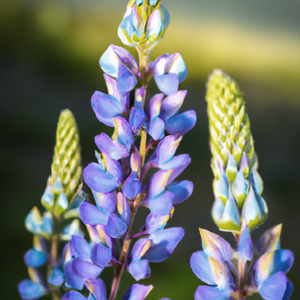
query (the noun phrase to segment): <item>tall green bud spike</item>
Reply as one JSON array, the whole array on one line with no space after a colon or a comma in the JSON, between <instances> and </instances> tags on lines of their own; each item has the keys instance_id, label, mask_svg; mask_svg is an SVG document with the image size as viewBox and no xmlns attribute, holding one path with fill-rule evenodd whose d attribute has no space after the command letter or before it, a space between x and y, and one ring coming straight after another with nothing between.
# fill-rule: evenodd
<instances>
[{"instance_id":1,"label":"tall green bud spike","mask_svg":"<svg viewBox=\"0 0 300 300\"><path fill-rule=\"evenodd\" d=\"M56 137L56 144L54 148L54 153L52 167L52 184L54 191L61 192L61 188L68 201L71 201L79 186L81 176L82 172L80 151L79 138L77 127L73 114L70 110L66 109L61 112L57 128Z\"/></svg>"},{"instance_id":2,"label":"tall green bud spike","mask_svg":"<svg viewBox=\"0 0 300 300\"><path fill-rule=\"evenodd\" d=\"M267 207L264 201L260 196L262 192L263 182L257 171L258 162L254 149L254 144L250 129L250 122L245 109L245 102L242 94L234 80L220 70L215 70L209 78L207 85L207 89L206 100L208 104L209 127L210 135L210 146L212 154L212 162L211 164L215 179L213 185L215 197L215 201L212 212L213 218L216 223L221 230L239 232L244 219L251 230L264 222L267 216Z\"/></svg>"}]
</instances>

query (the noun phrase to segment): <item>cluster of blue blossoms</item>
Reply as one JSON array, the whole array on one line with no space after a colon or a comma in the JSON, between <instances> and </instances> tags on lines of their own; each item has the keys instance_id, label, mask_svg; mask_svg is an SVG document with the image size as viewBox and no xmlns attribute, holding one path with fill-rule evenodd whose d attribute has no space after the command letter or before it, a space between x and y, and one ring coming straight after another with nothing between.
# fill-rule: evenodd
<instances>
[{"instance_id":1,"label":"cluster of blue blossoms","mask_svg":"<svg viewBox=\"0 0 300 300\"><path fill-rule=\"evenodd\" d=\"M114 134L110 137L103 132L95 137L95 143L99 149L95 152L97 162L90 163L82 172L85 184L90 188L93 198L85 197L78 207L79 218L86 225L90 238L90 242L86 241L79 230L70 235L70 240L65 244L60 261L51 275L52 281L47 284L34 280L25 280L18 286L22 299L35 299L48 292L59 295L62 290L67 291L61 299L113 300L116 296L123 271L128 271L136 281L150 277L150 262L161 262L168 258L184 235L184 229L177 227L164 229L174 210L174 206L184 201L193 193L193 183L187 180L175 181L189 164L191 160L188 154L174 155L184 134L193 128L196 122L196 111L179 112L188 91L178 90L179 83L185 79L187 74L186 66L180 54L164 54L153 62L149 62L149 52L162 38L169 23L169 13L159 1L133 1L128 3L127 10L118 31L119 36L126 46L135 46L139 55L139 63L126 49L111 44L100 59L99 63L103 71L108 93L96 91L91 98L91 106L97 118L101 123L114 128ZM153 287L134 283L123 296L121 300L143 300ZM131 230L134 218L140 206L150 209L144 225L139 232L132 234ZM115 274L109 298L104 283L99 277L105 267L114 267ZM151 96L147 90L148 83L153 76L160 93ZM45 264L48 260L45 254L36 267ZM85 286L89 293L87 299L81 292ZM130 103L130 96L134 96L134 105ZM48 220L53 227L53 218Z\"/></svg>"}]
</instances>

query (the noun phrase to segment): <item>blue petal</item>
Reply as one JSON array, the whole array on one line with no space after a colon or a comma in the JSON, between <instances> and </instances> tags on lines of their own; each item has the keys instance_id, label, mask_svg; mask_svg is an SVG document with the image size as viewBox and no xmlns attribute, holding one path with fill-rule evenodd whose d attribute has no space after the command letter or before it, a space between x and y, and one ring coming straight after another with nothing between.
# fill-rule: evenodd
<instances>
[{"instance_id":1,"label":"blue petal","mask_svg":"<svg viewBox=\"0 0 300 300\"><path fill-rule=\"evenodd\" d=\"M84 283L83 279L79 276L75 269L73 265L73 261L70 261L64 265L64 271L66 283L66 287L74 288L75 289L82 290Z\"/></svg>"},{"instance_id":2,"label":"blue petal","mask_svg":"<svg viewBox=\"0 0 300 300\"><path fill-rule=\"evenodd\" d=\"M154 79L160 91L166 95L171 95L177 93L179 84L178 75L173 73L168 73L170 74L156 75L155 74Z\"/></svg>"},{"instance_id":3,"label":"blue petal","mask_svg":"<svg viewBox=\"0 0 300 300\"><path fill-rule=\"evenodd\" d=\"M47 257L44 253L39 251L35 249L31 249L27 251L24 256L24 260L27 267L39 267L48 261Z\"/></svg>"},{"instance_id":4,"label":"blue petal","mask_svg":"<svg viewBox=\"0 0 300 300\"><path fill-rule=\"evenodd\" d=\"M285 293L282 299L283 300L289 300L291 295L293 291L293 285L290 280L287 280L287 284Z\"/></svg>"},{"instance_id":5,"label":"blue petal","mask_svg":"<svg viewBox=\"0 0 300 300\"><path fill-rule=\"evenodd\" d=\"M74 258L73 264L74 268L78 274L82 279L89 280L94 280L99 276L103 269L98 266L97 266L90 262L81 260L80 258L76 258L75 260Z\"/></svg>"},{"instance_id":6,"label":"blue petal","mask_svg":"<svg viewBox=\"0 0 300 300\"><path fill-rule=\"evenodd\" d=\"M193 182L186 180L179 182L174 182L167 186L167 190L171 192L173 195L173 204L177 204L181 203L188 198L189 198L193 191L194 186Z\"/></svg>"},{"instance_id":7,"label":"blue petal","mask_svg":"<svg viewBox=\"0 0 300 300\"><path fill-rule=\"evenodd\" d=\"M169 119L178 113L182 104L187 93L186 89L182 91L179 91L175 94L173 94L167 97L162 101L161 105L160 118L165 121Z\"/></svg>"},{"instance_id":8,"label":"blue petal","mask_svg":"<svg viewBox=\"0 0 300 300\"><path fill-rule=\"evenodd\" d=\"M167 222L168 221L170 217L169 214L163 216L155 214L151 212L147 217L146 220L146 231L150 234L162 229L166 226Z\"/></svg>"},{"instance_id":9,"label":"blue petal","mask_svg":"<svg viewBox=\"0 0 300 300\"><path fill-rule=\"evenodd\" d=\"M57 287L62 285L64 282L64 277L62 272L58 266L56 266L53 270L51 274L50 278L48 278L48 282L52 285Z\"/></svg>"},{"instance_id":10,"label":"blue petal","mask_svg":"<svg viewBox=\"0 0 300 300\"><path fill-rule=\"evenodd\" d=\"M117 201L114 192L106 193L95 193L95 192L93 193L96 203L96 205L100 208L109 214L109 215L113 213L115 210L117 206Z\"/></svg>"},{"instance_id":11,"label":"blue petal","mask_svg":"<svg viewBox=\"0 0 300 300\"><path fill-rule=\"evenodd\" d=\"M125 118L120 117L116 117L115 120L116 130L118 135L117 136L117 141L121 144L127 148L128 152L131 150L131 147L134 141L134 140L131 128L129 122L124 119Z\"/></svg>"},{"instance_id":12,"label":"blue petal","mask_svg":"<svg viewBox=\"0 0 300 300\"><path fill-rule=\"evenodd\" d=\"M124 196L129 199L132 200L133 200L137 197L140 192L141 188L141 184L137 176L137 172L133 171L125 181L123 185L122 191Z\"/></svg>"},{"instance_id":13,"label":"blue petal","mask_svg":"<svg viewBox=\"0 0 300 300\"><path fill-rule=\"evenodd\" d=\"M119 214L123 221L125 221L128 226L131 218L131 210L126 198L125 198L123 194L119 192L117 196L118 197L118 201L117 206Z\"/></svg>"},{"instance_id":14,"label":"blue petal","mask_svg":"<svg viewBox=\"0 0 300 300\"><path fill-rule=\"evenodd\" d=\"M231 290L221 290L216 287L206 286L198 286L194 296L195 298L195 300L207 300L211 299L220 300L230 300L232 299L231 294Z\"/></svg>"},{"instance_id":15,"label":"blue petal","mask_svg":"<svg viewBox=\"0 0 300 300\"><path fill-rule=\"evenodd\" d=\"M106 94L96 90L92 96L91 101L92 109L94 110L95 114L100 116L103 118L112 118L122 113L123 112L123 108L120 102L114 97Z\"/></svg>"},{"instance_id":16,"label":"blue petal","mask_svg":"<svg viewBox=\"0 0 300 300\"><path fill-rule=\"evenodd\" d=\"M93 205L85 202L84 202L80 205L79 212L79 216L82 221L86 224L91 225L96 225L100 224L105 225L108 223L109 215Z\"/></svg>"},{"instance_id":17,"label":"blue petal","mask_svg":"<svg viewBox=\"0 0 300 300\"><path fill-rule=\"evenodd\" d=\"M87 300L87 298L83 296L83 295L76 291L72 290L68 292L60 299L63 300Z\"/></svg>"},{"instance_id":18,"label":"blue petal","mask_svg":"<svg viewBox=\"0 0 300 300\"><path fill-rule=\"evenodd\" d=\"M144 259L136 261L135 261L131 263L128 267L128 270L135 280L138 281L141 279L148 278L150 277L151 271L148 260Z\"/></svg>"},{"instance_id":19,"label":"blue petal","mask_svg":"<svg viewBox=\"0 0 300 300\"><path fill-rule=\"evenodd\" d=\"M90 163L83 171L83 176L84 180L89 187L93 190L100 193L105 193L110 192L115 189L118 185L116 178L108 173L103 171L100 165L96 163Z\"/></svg>"},{"instance_id":20,"label":"blue petal","mask_svg":"<svg viewBox=\"0 0 300 300\"><path fill-rule=\"evenodd\" d=\"M208 257L204 252L205 251L198 251L194 253L193 253L190 260L190 265L193 271L198 278L202 281L206 283L211 285L215 285L215 279L213 274L211 270L211 267L209 262Z\"/></svg>"},{"instance_id":21,"label":"blue petal","mask_svg":"<svg viewBox=\"0 0 300 300\"><path fill-rule=\"evenodd\" d=\"M139 132L142 127L144 123L145 117L146 117L144 112L143 110L138 108L132 107L130 113L129 120L131 128L133 133L136 134Z\"/></svg>"},{"instance_id":22,"label":"blue petal","mask_svg":"<svg viewBox=\"0 0 300 300\"><path fill-rule=\"evenodd\" d=\"M162 165L168 162L173 158L181 140L182 139L177 137L177 136L170 135L161 140L156 148L156 152L157 158L154 160L157 161L157 166L161 168Z\"/></svg>"},{"instance_id":23,"label":"blue petal","mask_svg":"<svg viewBox=\"0 0 300 300\"><path fill-rule=\"evenodd\" d=\"M166 129L169 133L173 135L178 134L183 135L193 128L195 126L197 118L196 113L195 111L191 110L190 110L173 117L166 121L165 125Z\"/></svg>"},{"instance_id":24,"label":"blue petal","mask_svg":"<svg viewBox=\"0 0 300 300\"><path fill-rule=\"evenodd\" d=\"M153 243L153 244L142 258L146 259L151 262L159 262L163 261L169 257L173 252L177 245L183 237L184 235L184 231L183 229L179 227L178 228L172 227L174 228L170 228L158 231L150 236Z\"/></svg>"},{"instance_id":25,"label":"blue petal","mask_svg":"<svg viewBox=\"0 0 300 300\"><path fill-rule=\"evenodd\" d=\"M37 299L44 295L47 292L45 288L40 284L35 283L28 279L24 279L26 280L21 281L18 286L18 290L22 299Z\"/></svg>"},{"instance_id":26,"label":"blue petal","mask_svg":"<svg viewBox=\"0 0 300 300\"><path fill-rule=\"evenodd\" d=\"M100 243L95 244L92 250L91 257L93 263L103 268L109 263L112 257L112 250L108 247L107 247L100 242Z\"/></svg>"},{"instance_id":27,"label":"blue petal","mask_svg":"<svg viewBox=\"0 0 300 300\"><path fill-rule=\"evenodd\" d=\"M164 124L163 120L162 120L158 117L153 120L150 121L150 124L148 132L151 137L156 141L162 138L164 135L165 124Z\"/></svg>"},{"instance_id":28,"label":"blue petal","mask_svg":"<svg viewBox=\"0 0 300 300\"><path fill-rule=\"evenodd\" d=\"M137 84L137 80L135 75L125 66L122 64L119 65L118 74L118 82L119 90L122 92L129 92L134 89L135 85Z\"/></svg>"},{"instance_id":29,"label":"blue petal","mask_svg":"<svg viewBox=\"0 0 300 300\"><path fill-rule=\"evenodd\" d=\"M185 63L182 57L179 53L176 53L171 56L173 60L171 67L169 70L170 73L174 73L178 75L179 82L181 82L186 78L187 74L187 68Z\"/></svg>"},{"instance_id":30,"label":"blue petal","mask_svg":"<svg viewBox=\"0 0 300 300\"><path fill-rule=\"evenodd\" d=\"M287 279L284 273L282 272L278 272L272 275L266 280L258 291L258 292L262 297L263 299L270 300L282 300L283 297L287 286Z\"/></svg>"},{"instance_id":31,"label":"blue petal","mask_svg":"<svg viewBox=\"0 0 300 300\"><path fill-rule=\"evenodd\" d=\"M143 300L149 293L152 289L153 287L152 285L148 286L146 286L138 284L134 284L127 290L121 299L122 300Z\"/></svg>"},{"instance_id":32,"label":"blue petal","mask_svg":"<svg viewBox=\"0 0 300 300\"><path fill-rule=\"evenodd\" d=\"M126 223L119 217L115 214L112 214L109 219L108 223L106 226L107 233L113 238L117 239L123 236L125 232L126 232L128 227Z\"/></svg>"},{"instance_id":33,"label":"blue petal","mask_svg":"<svg viewBox=\"0 0 300 300\"><path fill-rule=\"evenodd\" d=\"M171 212L173 205L173 196L171 192L167 191L164 192L148 200L149 209L154 213L163 216L168 214Z\"/></svg>"},{"instance_id":34,"label":"blue petal","mask_svg":"<svg viewBox=\"0 0 300 300\"><path fill-rule=\"evenodd\" d=\"M106 152L112 159L116 160L129 156L129 152L128 152L127 148L118 141L114 141L106 134L102 132L100 135L95 136L95 142L97 146L101 152Z\"/></svg>"},{"instance_id":35,"label":"blue petal","mask_svg":"<svg viewBox=\"0 0 300 300\"><path fill-rule=\"evenodd\" d=\"M91 245L82 237L77 235L73 235L70 243L72 256L73 255L79 256L82 260L89 260L91 257Z\"/></svg>"},{"instance_id":36,"label":"blue petal","mask_svg":"<svg viewBox=\"0 0 300 300\"><path fill-rule=\"evenodd\" d=\"M116 178L117 179L117 183L120 184L122 183L123 176L123 172L121 164L116 160L114 159L109 155L105 153L103 153L103 154L105 161L106 168L109 174L110 174Z\"/></svg>"}]
</instances>

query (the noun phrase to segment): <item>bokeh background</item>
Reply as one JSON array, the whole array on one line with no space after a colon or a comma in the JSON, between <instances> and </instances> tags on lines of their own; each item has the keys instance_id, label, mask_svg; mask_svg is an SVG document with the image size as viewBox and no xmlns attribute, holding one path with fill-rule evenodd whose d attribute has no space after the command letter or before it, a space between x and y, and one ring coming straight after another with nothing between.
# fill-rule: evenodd
<instances>
[{"instance_id":1,"label":"bokeh background","mask_svg":"<svg viewBox=\"0 0 300 300\"><path fill-rule=\"evenodd\" d=\"M213 177L210 168L210 154L208 144L208 122L204 97L206 78L214 68L220 68L235 78L244 93L260 165L259 170L265 186L263 195L269 206L269 217L266 223L253 233L254 240L267 228L283 222L282 247L293 250L296 258L295 263L288 276L293 281L295 289L292 299L300 299L299 287L300 251L299 233L300 227L300 116L300 2L296 0L213 0L163 0L171 15L171 24L164 38L152 54L152 60L164 53L180 52L185 60L189 71L188 77L179 88L189 90L183 109L197 110L198 121L194 129L185 136L179 149L179 153L189 153L193 161L182 176L194 182L195 188L191 198L177 207L169 226L182 226L187 234L167 262L152 265L152 279L140 282L156 286L147 299L152 300L168 296L173 300L191 299L200 282L189 268L189 258L193 252L201 249L198 226L219 233L210 216L213 197L211 184ZM10 0L0 2L0 49L1 87L0 91L1 107L0 111L1 225L1 299L19 299L17 283L28 276L23 260L23 253L32 246L32 235L24 228L24 219L34 205L41 207L39 202L50 173L57 121L60 111L66 107L72 110L78 123L81 138L83 167L94 160L94 136L106 130L96 119L90 105L90 98L95 89L106 91L98 60L109 44L122 45L117 36L117 29L125 10L126 0ZM129 275L124 277L121 287L122 292L134 281ZM231 234L220 234L233 242ZM104 274L105 281L109 283L109 272Z\"/></svg>"}]
</instances>

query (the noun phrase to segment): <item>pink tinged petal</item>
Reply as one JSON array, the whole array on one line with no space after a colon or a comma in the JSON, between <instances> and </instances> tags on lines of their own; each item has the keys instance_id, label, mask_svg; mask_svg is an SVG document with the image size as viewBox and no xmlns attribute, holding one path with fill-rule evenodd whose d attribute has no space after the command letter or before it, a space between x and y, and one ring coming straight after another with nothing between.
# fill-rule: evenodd
<instances>
[{"instance_id":1,"label":"pink tinged petal","mask_svg":"<svg viewBox=\"0 0 300 300\"><path fill-rule=\"evenodd\" d=\"M149 278L151 273L151 271L148 260L137 260L139 261L134 261L128 266L128 270L135 280L138 281L141 279Z\"/></svg>"},{"instance_id":2,"label":"pink tinged petal","mask_svg":"<svg viewBox=\"0 0 300 300\"><path fill-rule=\"evenodd\" d=\"M250 186L250 189L247 197L244 203L242 214L249 227L250 231L251 231L256 227L262 223L264 222L267 217L267 212L265 206L265 204L262 199L254 190L252 186Z\"/></svg>"},{"instance_id":3,"label":"pink tinged petal","mask_svg":"<svg viewBox=\"0 0 300 300\"><path fill-rule=\"evenodd\" d=\"M96 163L91 163L84 169L83 174L83 176L84 180L89 187L93 190L100 193L105 193L110 192L115 189L118 185L117 181L115 177L108 173L103 171L100 165Z\"/></svg>"},{"instance_id":4,"label":"pink tinged petal","mask_svg":"<svg viewBox=\"0 0 300 300\"><path fill-rule=\"evenodd\" d=\"M152 242L150 239L146 238L140 238L134 245L132 249L132 261L140 260L142 257L148 250L152 244Z\"/></svg>"},{"instance_id":5,"label":"pink tinged petal","mask_svg":"<svg viewBox=\"0 0 300 300\"><path fill-rule=\"evenodd\" d=\"M238 246L238 251L239 255L246 264L246 261L252 261L253 257L253 245L251 240L250 233L248 226L248 225L245 224L242 229L240 238Z\"/></svg>"},{"instance_id":6,"label":"pink tinged petal","mask_svg":"<svg viewBox=\"0 0 300 300\"><path fill-rule=\"evenodd\" d=\"M63 300L87 300L87 298L83 296L83 295L76 291L72 290L68 292L60 299Z\"/></svg>"},{"instance_id":7,"label":"pink tinged petal","mask_svg":"<svg viewBox=\"0 0 300 300\"><path fill-rule=\"evenodd\" d=\"M163 261L169 257L173 252L177 245L183 237L184 235L184 231L183 229L179 227L178 228L172 227L174 228L170 228L158 231L150 236L151 239L153 244L145 254L143 258L148 260L150 262L159 262Z\"/></svg>"},{"instance_id":8,"label":"pink tinged petal","mask_svg":"<svg viewBox=\"0 0 300 300\"><path fill-rule=\"evenodd\" d=\"M19 283L18 288L19 293L22 299L37 299L44 295L47 291L46 290L41 284L35 283L28 279L24 279L26 280L23 280Z\"/></svg>"},{"instance_id":9,"label":"pink tinged petal","mask_svg":"<svg viewBox=\"0 0 300 300\"><path fill-rule=\"evenodd\" d=\"M165 191L165 192L152 198L148 199L148 205L150 210L154 213L162 216L166 215L170 213L173 207L173 195L171 192L167 191Z\"/></svg>"},{"instance_id":10,"label":"pink tinged petal","mask_svg":"<svg viewBox=\"0 0 300 300\"><path fill-rule=\"evenodd\" d=\"M190 264L191 268L196 276L202 281L206 283L211 285L215 285L215 279L211 269L211 267L209 263L208 256L203 252L205 251L198 251L194 253L193 253L190 259Z\"/></svg>"},{"instance_id":11,"label":"pink tinged petal","mask_svg":"<svg viewBox=\"0 0 300 300\"><path fill-rule=\"evenodd\" d=\"M181 203L187 199L188 198L189 198L193 191L194 186L193 182L186 180L184 181L178 182L174 182L167 186L167 190L171 192L173 195L173 205Z\"/></svg>"},{"instance_id":12,"label":"pink tinged petal","mask_svg":"<svg viewBox=\"0 0 300 300\"><path fill-rule=\"evenodd\" d=\"M118 85L117 81L107 74L105 72L103 75L105 80L108 92L108 94L116 99L120 102L120 95L118 87Z\"/></svg>"},{"instance_id":13,"label":"pink tinged petal","mask_svg":"<svg viewBox=\"0 0 300 300\"><path fill-rule=\"evenodd\" d=\"M150 292L153 288L153 286L152 285L148 286L146 286L138 284L134 284L127 290L121 299L122 300L142 300L146 298L146 297Z\"/></svg>"},{"instance_id":14,"label":"pink tinged petal","mask_svg":"<svg viewBox=\"0 0 300 300\"><path fill-rule=\"evenodd\" d=\"M64 273L66 282L65 285L67 287L76 289L81 290L83 289L84 283L83 279L81 278L75 269L73 265L73 262L75 261L70 261L64 265Z\"/></svg>"},{"instance_id":15,"label":"pink tinged petal","mask_svg":"<svg viewBox=\"0 0 300 300\"><path fill-rule=\"evenodd\" d=\"M259 289L265 280L266 281L271 274L280 271L287 273L292 266L294 261L294 257L293 253L289 250L285 249L279 249L279 250L268 252L262 255L256 262L253 268L254 270L254 279Z\"/></svg>"},{"instance_id":16,"label":"pink tinged petal","mask_svg":"<svg viewBox=\"0 0 300 300\"><path fill-rule=\"evenodd\" d=\"M136 77L127 67L120 63L119 65L118 72L118 85L120 92L129 92L134 89L135 85L137 84L137 80Z\"/></svg>"},{"instance_id":17,"label":"pink tinged petal","mask_svg":"<svg viewBox=\"0 0 300 300\"><path fill-rule=\"evenodd\" d=\"M132 107L130 112L129 121L132 131L135 135L140 131L144 123L146 117L144 111L141 109L137 109L139 108Z\"/></svg>"},{"instance_id":18,"label":"pink tinged petal","mask_svg":"<svg viewBox=\"0 0 300 300\"><path fill-rule=\"evenodd\" d=\"M177 93L178 89L179 82L177 74L172 73L168 73L170 74L156 75L155 74L154 79L156 83L156 84L160 91L166 95L171 95Z\"/></svg>"},{"instance_id":19,"label":"pink tinged petal","mask_svg":"<svg viewBox=\"0 0 300 300\"><path fill-rule=\"evenodd\" d=\"M183 135L189 131L195 126L197 118L196 113L195 111L191 110L183 113L179 115L173 117L166 121L165 125L166 129L170 134L174 135L176 134Z\"/></svg>"},{"instance_id":20,"label":"pink tinged petal","mask_svg":"<svg viewBox=\"0 0 300 300\"><path fill-rule=\"evenodd\" d=\"M264 233L260 238L256 246L256 247L260 254L266 253L267 252L276 250L280 249L280 239L282 227L282 224L280 224L276 226L264 232Z\"/></svg>"},{"instance_id":21,"label":"pink tinged petal","mask_svg":"<svg viewBox=\"0 0 300 300\"><path fill-rule=\"evenodd\" d=\"M160 112L161 104L162 98L163 100L164 95L160 93L153 96L149 101L148 107L149 105L148 111L148 115L147 115L149 119L153 119L159 116Z\"/></svg>"},{"instance_id":22,"label":"pink tinged petal","mask_svg":"<svg viewBox=\"0 0 300 300\"><path fill-rule=\"evenodd\" d=\"M194 296L195 298L195 300L206 300L210 299L225 300L230 300L232 299L231 294L231 290L221 290L216 287L206 286L198 286Z\"/></svg>"},{"instance_id":23,"label":"pink tinged petal","mask_svg":"<svg viewBox=\"0 0 300 300\"><path fill-rule=\"evenodd\" d=\"M268 300L282 300L285 293L285 291L287 287L287 279L284 273L282 272L277 272L269 277L262 285L258 290L258 293L261 295L263 299Z\"/></svg>"},{"instance_id":24,"label":"pink tinged petal","mask_svg":"<svg viewBox=\"0 0 300 300\"><path fill-rule=\"evenodd\" d=\"M105 284L102 279L98 278L98 279L94 281L86 282L86 285L89 291L93 294L95 298L91 298L91 299L102 300L107 300L107 293Z\"/></svg>"},{"instance_id":25,"label":"pink tinged petal","mask_svg":"<svg viewBox=\"0 0 300 300\"><path fill-rule=\"evenodd\" d=\"M163 121L158 117L153 120L150 121L149 129L148 132L151 137L156 141L162 139L164 135L165 125Z\"/></svg>"},{"instance_id":26,"label":"pink tinged petal","mask_svg":"<svg viewBox=\"0 0 300 300\"><path fill-rule=\"evenodd\" d=\"M39 267L47 262L48 260L47 256L42 252L35 249L31 249L27 251L24 256L24 260L27 267Z\"/></svg>"},{"instance_id":27,"label":"pink tinged petal","mask_svg":"<svg viewBox=\"0 0 300 300\"><path fill-rule=\"evenodd\" d=\"M186 78L187 74L187 68L185 63L182 57L179 53L176 53L172 55L172 64L169 70L167 71L170 73L174 73L178 75L179 82L181 82Z\"/></svg>"},{"instance_id":28,"label":"pink tinged petal","mask_svg":"<svg viewBox=\"0 0 300 300\"><path fill-rule=\"evenodd\" d=\"M128 227L126 223L119 217L115 214L112 214L109 219L108 223L106 226L106 230L109 235L113 238L118 239L122 237L125 233L126 232Z\"/></svg>"},{"instance_id":29,"label":"pink tinged petal","mask_svg":"<svg viewBox=\"0 0 300 300\"><path fill-rule=\"evenodd\" d=\"M171 173L171 170L160 170L153 175L149 182L149 188L147 197L150 198L152 198L157 195L161 193L164 189L167 184L168 179Z\"/></svg>"},{"instance_id":30,"label":"pink tinged petal","mask_svg":"<svg viewBox=\"0 0 300 300\"><path fill-rule=\"evenodd\" d=\"M115 120L115 130L117 133L117 141L124 146L125 146L128 151L129 152L134 141L134 140L131 128L129 122L124 119L125 118L120 117L116 117Z\"/></svg>"},{"instance_id":31,"label":"pink tinged petal","mask_svg":"<svg viewBox=\"0 0 300 300\"><path fill-rule=\"evenodd\" d=\"M112 257L112 251L111 249L100 242L100 243L95 244L92 250L91 255L92 262L102 268L104 268L110 261Z\"/></svg>"},{"instance_id":32,"label":"pink tinged petal","mask_svg":"<svg viewBox=\"0 0 300 300\"><path fill-rule=\"evenodd\" d=\"M119 46L113 45L111 45L111 46L114 52L117 56L120 61L125 65L136 75L137 75L139 67L138 68L138 64L134 57L125 49Z\"/></svg>"},{"instance_id":33,"label":"pink tinged petal","mask_svg":"<svg viewBox=\"0 0 300 300\"><path fill-rule=\"evenodd\" d=\"M173 158L182 138L177 136L170 135L165 137L162 141L160 141L157 147L156 151L157 159L156 157L157 164L159 167L164 164L171 160Z\"/></svg>"},{"instance_id":34,"label":"pink tinged petal","mask_svg":"<svg viewBox=\"0 0 300 300\"><path fill-rule=\"evenodd\" d=\"M122 191L124 196L129 199L132 200L133 200L137 197L140 192L141 188L141 184L139 180L138 179L136 170L129 175L129 176L125 181L123 185Z\"/></svg>"},{"instance_id":35,"label":"pink tinged petal","mask_svg":"<svg viewBox=\"0 0 300 300\"><path fill-rule=\"evenodd\" d=\"M99 135L95 136L95 142L97 146L101 152L106 152L112 159L116 160L120 159L124 157L128 157L129 155L128 149L126 147L116 140L117 141L114 141L104 133L103 132Z\"/></svg>"},{"instance_id":36,"label":"pink tinged petal","mask_svg":"<svg viewBox=\"0 0 300 300\"><path fill-rule=\"evenodd\" d=\"M79 211L79 216L82 221L87 225L96 225L100 224L105 225L108 223L109 215L90 203L83 202L80 206Z\"/></svg>"},{"instance_id":37,"label":"pink tinged petal","mask_svg":"<svg viewBox=\"0 0 300 300\"><path fill-rule=\"evenodd\" d=\"M125 222L128 226L131 218L131 210L126 198L124 196L122 193L118 192L117 198L118 198L117 206L119 214L123 221L125 221Z\"/></svg>"},{"instance_id":38,"label":"pink tinged petal","mask_svg":"<svg viewBox=\"0 0 300 300\"><path fill-rule=\"evenodd\" d=\"M58 266L56 266L53 270L49 278L48 279L48 283L52 284L51 285L59 287L60 286L64 283L65 280L62 272Z\"/></svg>"},{"instance_id":39,"label":"pink tinged petal","mask_svg":"<svg viewBox=\"0 0 300 300\"><path fill-rule=\"evenodd\" d=\"M76 258L73 262L74 269L75 269L78 274L82 279L89 280L94 280L99 276L102 271L102 268L99 267L90 262L81 260L80 258Z\"/></svg>"},{"instance_id":40,"label":"pink tinged petal","mask_svg":"<svg viewBox=\"0 0 300 300\"><path fill-rule=\"evenodd\" d=\"M164 229L165 225L166 227L167 222L170 218L170 214L164 215L162 216L151 212L147 217L146 220L146 231L150 234L154 233L159 230Z\"/></svg>"},{"instance_id":41,"label":"pink tinged petal","mask_svg":"<svg viewBox=\"0 0 300 300\"><path fill-rule=\"evenodd\" d=\"M226 262L230 261L233 255L233 251L229 243L221 237L207 230L199 228L200 233L202 242L203 249L207 256L209 256L222 262Z\"/></svg>"},{"instance_id":42,"label":"pink tinged petal","mask_svg":"<svg viewBox=\"0 0 300 300\"><path fill-rule=\"evenodd\" d=\"M162 30L163 26L161 15L159 10L157 9L151 13L151 14L148 20L147 25L146 34L147 32L147 39L152 42L155 42L160 34Z\"/></svg>"},{"instance_id":43,"label":"pink tinged petal","mask_svg":"<svg viewBox=\"0 0 300 300\"><path fill-rule=\"evenodd\" d=\"M72 255L78 256L83 260L90 260L91 256L91 245L82 237L77 235L73 235L70 243Z\"/></svg>"},{"instance_id":44,"label":"pink tinged petal","mask_svg":"<svg viewBox=\"0 0 300 300\"><path fill-rule=\"evenodd\" d=\"M117 206L117 201L114 192L106 193L99 193L93 192L94 197L96 202L96 205L101 209L108 213L109 215L113 213L115 210Z\"/></svg>"},{"instance_id":45,"label":"pink tinged petal","mask_svg":"<svg viewBox=\"0 0 300 300\"><path fill-rule=\"evenodd\" d=\"M134 146L130 159L130 162L131 170L137 172L139 171L141 164L140 155L138 150L136 146Z\"/></svg>"},{"instance_id":46,"label":"pink tinged petal","mask_svg":"<svg viewBox=\"0 0 300 300\"><path fill-rule=\"evenodd\" d=\"M160 118L165 121L169 119L175 115L177 115L181 107L187 92L186 90L182 91L179 91L175 94L173 94L167 97L162 101L161 105Z\"/></svg>"},{"instance_id":47,"label":"pink tinged petal","mask_svg":"<svg viewBox=\"0 0 300 300\"><path fill-rule=\"evenodd\" d=\"M121 164L116 160L110 157L108 154L104 153L103 154L103 155L105 159L105 163L107 171L117 179L117 183L120 184L122 183L123 176L123 172Z\"/></svg>"},{"instance_id":48,"label":"pink tinged petal","mask_svg":"<svg viewBox=\"0 0 300 300\"><path fill-rule=\"evenodd\" d=\"M104 118L112 118L122 113L123 112L123 108L120 102L114 97L103 93L98 91L95 91L91 99L92 107L96 115L99 115Z\"/></svg>"},{"instance_id":49,"label":"pink tinged petal","mask_svg":"<svg viewBox=\"0 0 300 300\"><path fill-rule=\"evenodd\" d=\"M233 278L229 269L226 264L215 259L211 257L209 257L209 263L211 267L212 273L214 274L215 282L218 286L219 289L227 289L231 290L235 288L235 284Z\"/></svg>"}]
</instances>

